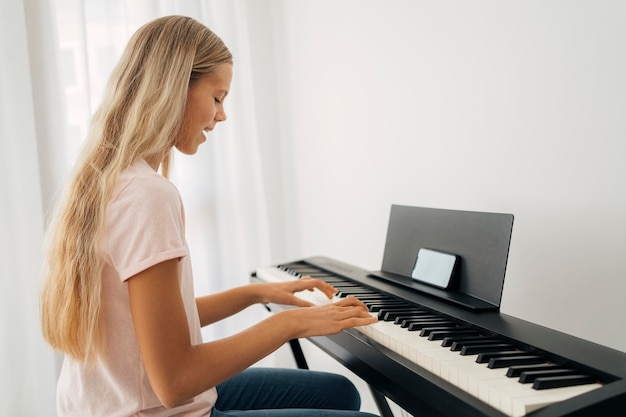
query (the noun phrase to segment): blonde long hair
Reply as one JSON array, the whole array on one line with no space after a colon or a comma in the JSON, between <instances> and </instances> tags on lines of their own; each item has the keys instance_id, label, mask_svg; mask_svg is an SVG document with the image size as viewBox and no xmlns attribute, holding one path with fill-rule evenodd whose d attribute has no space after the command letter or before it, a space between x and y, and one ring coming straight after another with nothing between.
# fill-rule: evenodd
<instances>
[{"instance_id":1,"label":"blonde long hair","mask_svg":"<svg viewBox=\"0 0 626 417\"><path fill-rule=\"evenodd\" d=\"M101 275L104 263L102 244L106 208L119 173L141 157L150 161L160 161L162 175L168 175L171 150L183 123L189 84L213 72L219 64L232 62L232 56L220 38L203 25L191 18L183 16L168 16L147 23L133 35L111 76L100 108L93 116L85 147L75 167L67 189L53 215L47 234L46 259L41 299L41 323L44 337L52 347L79 360L92 361L101 353L104 343L104 335L101 317Z\"/></svg>"}]
</instances>

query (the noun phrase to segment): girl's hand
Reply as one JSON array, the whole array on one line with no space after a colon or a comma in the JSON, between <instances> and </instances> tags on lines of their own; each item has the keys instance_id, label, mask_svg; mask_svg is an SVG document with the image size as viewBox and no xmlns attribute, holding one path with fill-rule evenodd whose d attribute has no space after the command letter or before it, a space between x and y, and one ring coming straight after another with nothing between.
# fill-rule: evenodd
<instances>
[{"instance_id":1,"label":"girl's hand","mask_svg":"<svg viewBox=\"0 0 626 417\"><path fill-rule=\"evenodd\" d=\"M330 299L338 292L333 286L321 280L305 277L297 280L275 283L266 283L258 284L258 289L261 303L272 303L302 307L308 307L313 306L313 304L295 296L295 293L306 290L311 291L318 289Z\"/></svg>"},{"instance_id":2,"label":"girl's hand","mask_svg":"<svg viewBox=\"0 0 626 417\"><path fill-rule=\"evenodd\" d=\"M377 322L377 318L369 313L367 307L360 301L354 297L350 296L333 303L315 307L286 310L279 312L275 316L283 321L285 328L290 330L294 338L302 338L335 334L341 331L352 327L368 325Z\"/></svg>"}]
</instances>

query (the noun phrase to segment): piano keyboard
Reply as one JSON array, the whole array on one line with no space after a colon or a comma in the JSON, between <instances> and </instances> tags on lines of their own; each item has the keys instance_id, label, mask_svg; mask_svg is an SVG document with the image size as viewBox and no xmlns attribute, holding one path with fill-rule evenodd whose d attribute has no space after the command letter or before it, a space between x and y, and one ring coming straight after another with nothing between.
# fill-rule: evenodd
<instances>
[{"instance_id":1,"label":"piano keyboard","mask_svg":"<svg viewBox=\"0 0 626 417\"><path fill-rule=\"evenodd\" d=\"M257 269L256 276L263 281L273 282L297 279L304 276L319 278L335 286L339 291L337 297L355 296L367 305L371 313L380 320L374 324L354 329L381 345L457 387L508 416L519 417L554 403L560 402L602 387L595 377L565 364L555 363L527 346L519 346L494 334L483 331L456 319L447 317L440 313L305 263L298 262L289 264ZM332 302L320 290L299 292L295 295L317 305Z\"/></svg>"}]
</instances>

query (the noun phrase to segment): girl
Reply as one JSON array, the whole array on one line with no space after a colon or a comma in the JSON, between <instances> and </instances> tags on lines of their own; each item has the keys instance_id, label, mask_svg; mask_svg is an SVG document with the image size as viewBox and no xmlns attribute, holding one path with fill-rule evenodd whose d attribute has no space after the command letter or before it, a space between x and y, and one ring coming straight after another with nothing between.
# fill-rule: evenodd
<instances>
[{"instance_id":1,"label":"girl","mask_svg":"<svg viewBox=\"0 0 626 417\"><path fill-rule=\"evenodd\" d=\"M194 299L190 260L184 233L184 211L177 189L166 179L172 148L191 156L216 124L226 120L223 104L231 85L233 63L231 54L218 37L194 19L174 15L149 22L134 34L112 75L102 105L93 118L85 150L77 164L70 183L49 228L42 302L42 329L47 342L66 354L58 385L57 406L59 416L245 416L357 416L360 400L354 387L343 377L299 370L246 369L291 339L336 333L350 327L369 324L374 321L363 304L353 297L323 306L312 306L293 295L297 291L319 289L330 297L336 289L321 281L308 278L285 283L254 284ZM271 302L302 307L281 312L230 338L203 343L199 328L226 318L255 303Z\"/></svg>"}]
</instances>

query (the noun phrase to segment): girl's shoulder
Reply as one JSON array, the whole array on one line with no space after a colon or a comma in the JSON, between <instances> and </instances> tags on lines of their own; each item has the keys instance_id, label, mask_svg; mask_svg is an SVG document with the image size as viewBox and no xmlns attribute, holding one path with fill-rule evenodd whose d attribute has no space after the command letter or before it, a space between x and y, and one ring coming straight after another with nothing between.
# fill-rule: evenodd
<instances>
[{"instance_id":1,"label":"girl's shoulder","mask_svg":"<svg viewBox=\"0 0 626 417\"><path fill-rule=\"evenodd\" d=\"M135 162L127 169L120 174L112 197L112 201L117 200L124 196L129 196L136 199L147 200L157 200L162 201L172 199L175 201L180 199L178 191L174 184L151 168L142 158Z\"/></svg>"}]
</instances>

